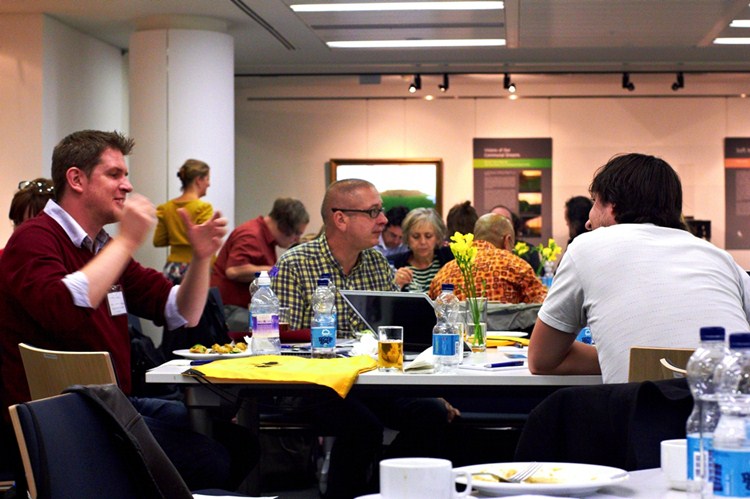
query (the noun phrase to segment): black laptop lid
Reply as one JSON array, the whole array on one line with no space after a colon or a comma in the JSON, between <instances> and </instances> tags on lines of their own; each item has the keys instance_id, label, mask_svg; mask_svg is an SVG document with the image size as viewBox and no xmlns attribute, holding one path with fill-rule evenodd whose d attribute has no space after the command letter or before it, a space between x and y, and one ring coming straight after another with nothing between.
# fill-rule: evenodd
<instances>
[{"instance_id":1,"label":"black laptop lid","mask_svg":"<svg viewBox=\"0 0 750 499\"><path fill-rule=\"evenodd\" d=\"M379 326L386 325L396 325L404 327L404 351L409 352L421 352L432 345L432 331L436 323L436 318L433 303L425 293L389 292L346 290L338 290L345 301L376 334Z\"/></svg>"}]
</instances>

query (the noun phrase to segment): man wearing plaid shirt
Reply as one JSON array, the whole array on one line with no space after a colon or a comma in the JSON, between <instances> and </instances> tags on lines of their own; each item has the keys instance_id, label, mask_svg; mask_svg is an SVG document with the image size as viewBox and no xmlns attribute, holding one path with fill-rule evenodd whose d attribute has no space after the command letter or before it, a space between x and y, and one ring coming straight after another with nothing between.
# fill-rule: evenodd
<instances>
[{"instance_id":1,"label":"man wearing plaid shirt","mask_svg":"<svg viewBox=\"0 0 750 499\"><path fill-rule=\"evenodd\" d=\"M309 416L322 434L337 436L333 447L325 497L348 498L377 491L376 470L381 451L384 425L399 430L399 434L389 446L386 458L414 455L446 457L443 437L447 426L459 412L443 399L432 398L380 397L370 400L350 395L342 399L332 392L297 399L298 403L294 411ZM329 187L324 198L321 211L326 230L319 238L291 249L283 254L277 263L278 273L272 280L272 287L282 306L290 306L290 325L292 329L309 328L311 320L311 298L321 274L329 272L337 289L397 291L393 273L384 256L374 249L387 222L379 192L370 182L357 179L337 181ZM341 331L361 330L364 326L337 295L338 326Z\"/></svg>"},{"instance_id":2,"label":"man wearing plaid shirt","mask_svg":"<svg viewBox=\"0 0 750 499\"><path fill-rule=\"evenodd\" d=\"M281 304L290 308L290 329L310 328L311 319L311 300L321 274L329 273L337 289L354 289L380 291L397 291L392 270L381 253L374 249L387 222L382 206L381 196L372 184L363 180L349 179L334 183L328 190L322 204L321 212L325 227L325 234L314 240L290 249L281 256L277 265L279 274L272 280L272 287ZM338 293L336 299L339 331L355 331L365 329L364 324L344 302Z\"/></svg>"}]
</instances>

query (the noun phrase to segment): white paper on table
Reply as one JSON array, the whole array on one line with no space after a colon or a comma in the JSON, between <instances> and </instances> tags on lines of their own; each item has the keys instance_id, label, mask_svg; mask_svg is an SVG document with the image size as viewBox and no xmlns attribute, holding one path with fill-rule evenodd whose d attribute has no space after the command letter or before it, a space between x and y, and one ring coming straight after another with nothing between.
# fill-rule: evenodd
<instances>
[{"instance_id":1,"label":"white paper on table","mask_svg":"<svg viewBox=\"0 0 750 499\"><path fill-rule=\"evenodd\" d=\"M435 368L434 359L432 352L432 347L429 347L419 354L415 359L404 366L404 372L421 373L433 373Z\"/></svg>"}]
</instances>

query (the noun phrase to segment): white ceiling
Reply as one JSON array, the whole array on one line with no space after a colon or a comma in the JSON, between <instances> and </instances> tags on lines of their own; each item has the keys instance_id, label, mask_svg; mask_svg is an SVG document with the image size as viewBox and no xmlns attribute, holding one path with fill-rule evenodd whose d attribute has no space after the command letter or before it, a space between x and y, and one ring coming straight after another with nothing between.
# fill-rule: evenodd
<instances>
[{"instance_id":1,"label":"white ceiling","mask_svg":"<svg viewBox=\"0 0 750 499\"><path fill-rule=\"evenodd\" d=\"M0 15L14 13L45 13L68 25L126 50L130 34L140 25L156 20L178 26L190 15L221 21L235 40L236 75L400 74L479 73L551 73L684 72L750 71L750 46L717 46L712 43L716 36L750 36L750 29L728 28L729 21L736 18L750 19L748 0L506 0L503 11L337 14L296 14L287 5L293 3L313 3L321 0L0 0ZM375 50L329 49L324 42L343 39L452 38L465 36L507 38L507 47L462 49L389 49Z\"/></svg>"}]
</instances>

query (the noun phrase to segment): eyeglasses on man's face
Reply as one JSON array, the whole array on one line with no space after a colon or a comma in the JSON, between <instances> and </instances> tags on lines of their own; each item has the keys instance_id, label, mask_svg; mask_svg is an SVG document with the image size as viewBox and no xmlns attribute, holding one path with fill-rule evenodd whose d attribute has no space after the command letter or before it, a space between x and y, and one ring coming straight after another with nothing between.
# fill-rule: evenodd
<instances>
[{"instance_id":1,"label":"eyeglasses on man's face","mask_svg":"<svg viewBox=\"0 0 750 499\"><path fill-rule=\"evenodd\" d=\"M18 185L18 190L31 189L36 189L40 193L51 193L55 190L53 186L44 182L38 181L21 181Z\"/></svg>"},{"instance_id":2,"label":"eyeglasses on man's face","mask_svg":"<svg viewBox=\"0 0 750 499\"><path fill-rule=\"evenodd\" d=\"M378 208L362 209L352 209L334 208L330 208L333 213L337 211L346 212L363 213L368 215L372 219L376 219L380 214L384 214L385 211L383 207Z\"/></svg>"}]
</instances>

